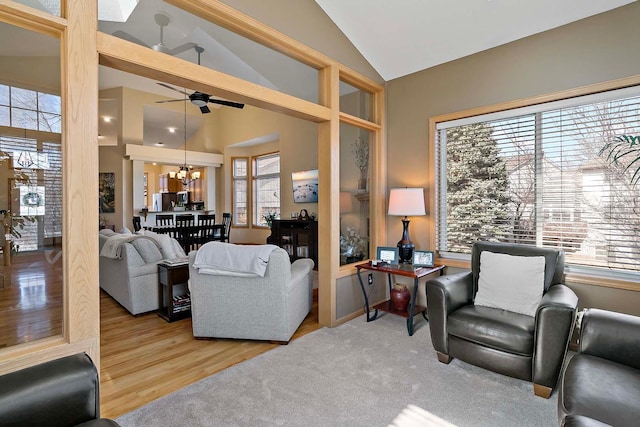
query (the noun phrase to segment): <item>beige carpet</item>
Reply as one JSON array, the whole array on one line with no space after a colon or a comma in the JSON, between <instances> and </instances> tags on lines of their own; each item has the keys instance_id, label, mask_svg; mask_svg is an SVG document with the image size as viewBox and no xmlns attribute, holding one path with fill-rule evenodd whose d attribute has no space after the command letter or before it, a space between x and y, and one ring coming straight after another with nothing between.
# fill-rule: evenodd
<instances>
[{"instance_id":1,"label":"beige carpet","mask_svg":"<svg viewBox=\"0 0 640 427\"><path fill-rule=\"evenodd\" d=\"M407 335L404 318L385 314L374 322L367 323L362 316L334 329L324 328L203 380L122 416L117 420L123 427L168 426L388 426L409 405L415 405L437 418L458 426L557 426L556 406L557 398L555 391L549 400L533 396L532 384L500 375L455 360L449 365L439 364L431 344L427 323L416 315L417 329L413 337Z\"/></svg>"}]
</instances>

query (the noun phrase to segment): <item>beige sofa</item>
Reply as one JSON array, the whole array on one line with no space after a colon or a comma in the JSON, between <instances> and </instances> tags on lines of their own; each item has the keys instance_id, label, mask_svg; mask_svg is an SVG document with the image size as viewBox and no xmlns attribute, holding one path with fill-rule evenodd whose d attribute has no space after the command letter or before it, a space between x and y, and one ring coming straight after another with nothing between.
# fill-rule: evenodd
<instances>
[{"instance_id":1,"label":"beige sofa","mask_svg":"<svg viewBox=\"0 0 640 427\"><path fill-rule=\"evenodd\" d=\"M288 342L294 333L311 310L312 298L312 271L315 263L309 259L300 259L291 263L288 253L279 247L270 252L264 276L242 277L213 274L202 274L194 266L196 251L189 253L189 266L193 335L197 338L209 337L260 340L266 340L278 342ZM216 242L221 245L229 244Z\"/></svg>"},{"instance_id":2,"label":"beige sofa","mask_svg":"<svg viewBox=\"0 0 640 427\"><path fill-rule=\"evenodd\" d=\"M154 232L152 235L121 243L119 249L120 254L119 258L111 258L100 254L99 265L99 275L100 287L132 314L136 315L159 309L158 263L165 259L185 256L184 252L175 238L170 240L170 247L163 249L153 238L157 236ZM99 247L101 254L109 237L119 234L109 230L101 230L99 237Z\"/></svg>"}]
</instances>

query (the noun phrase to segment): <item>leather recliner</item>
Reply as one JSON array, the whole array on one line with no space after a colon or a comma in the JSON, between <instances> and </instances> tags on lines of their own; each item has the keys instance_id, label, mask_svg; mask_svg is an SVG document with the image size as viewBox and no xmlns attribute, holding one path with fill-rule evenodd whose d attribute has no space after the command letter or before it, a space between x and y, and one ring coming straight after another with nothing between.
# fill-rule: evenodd
<instances>
[{"instance_id":1,"label":"leather recliner","mask_svg":"<svg viewBox=\"0 0 640 427\"><path fill-rule=\"evenodd\" d=\"M476 242L472 249L471 271L443 276L427 282L427 307L431 338L439 360L448 364L454 358L506 375L534 383L534 394L548 398L558 381L574 326L578 299L575 293L564 284L564 252L560 250L523 245L485 242ZM495 308L474 305L480 270L480 254L484 251L519 256L545 256L544 290L542 299L533 317Z\"/></svg>"},{"instance_id":2,"label":"leather recliner","mask_svg":"<svg viewBox=\"0 0 640 427\"><path fill-rule=\"evenodd\" d=\"M596 309L587 309L583 315L580 326L578 353L571 358L564 371L560 382L558 396L558 417L561 426L637 426L640 418L640 317Z\"/></svg>"},{"instance_id":3,"label":"leather recliner","mask_svg":"<svg viewBox=\"0 0 640 427\"><path fill-rule=\"evenodd\" d=\"M96 367L86 354L82 353L57 359L0 376L0 427L17 426L42 427L64 427L71 426L94 427L119 427L115 421L100 418L99 381Z\"/></svg>"}]
</instances>

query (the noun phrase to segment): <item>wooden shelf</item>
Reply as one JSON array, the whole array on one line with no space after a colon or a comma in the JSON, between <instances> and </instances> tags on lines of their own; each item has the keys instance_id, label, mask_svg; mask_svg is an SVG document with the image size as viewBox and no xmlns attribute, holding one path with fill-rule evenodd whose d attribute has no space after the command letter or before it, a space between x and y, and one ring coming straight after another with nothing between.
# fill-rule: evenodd
<instances>
[{"instance_id":1,"label":"wooden shelf","mask_svg":"<svg viewBox=\"0 0 640 427\"><path fill-rule=\"evenodd\" d=\"M372 310L379 309L379 310L387 312L406 318L412 317L418 314L423 313L426 309L426 307L416 304L414 307L413 315L409 316L409 309L410 305L408 305L407 310L398 310L393 307L391 300L387 300L372 307Z\"/></svg>"},{"instance_id":2,"label":"wooden shelf","mask_svg":"<svg viewBox=\"0 0 640 427\"><path fill-rule=\"evenodd\" d=\"M354 193L354 198L356 198L360 203L369 202L369 194L368 192L365 192L361 193Z\"/></svg>"}]
</instances>

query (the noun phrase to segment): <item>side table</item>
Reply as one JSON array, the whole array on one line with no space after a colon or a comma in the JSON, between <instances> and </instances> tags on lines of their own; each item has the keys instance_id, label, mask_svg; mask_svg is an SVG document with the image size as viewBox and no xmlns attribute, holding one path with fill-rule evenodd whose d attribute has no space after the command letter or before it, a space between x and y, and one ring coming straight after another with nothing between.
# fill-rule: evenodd
<instances>
[{"instance_id":1,"label":"side table","mask_svg":"<svg viewBox=\"0 0 640 427\"><path fill-rule=\"evenodd\" d=\"M438 272L442 275L444 270L445 265L437 265L433 267L414 267L410 264L383 264L373 265L370 261L356 266L359 283L364 296L367 322L374 321L377 317L379 310L387 312L407 318L407 328L409 336L412 336L414 331L413 324L413 317L420 312L427 321L426 307L415 304L418 288L419 279L431 274ZM392 276L397 275L414 278L414 286L409 306L407 310L401 311L394 308L390 300L385 301L378 304L371 308L369 306L368 296L361 275L362 269L373 271L388 273L388 280L389 292L391 292L392 284ZM374 310L373 315L371 315L371 310Z\"/></svg>"},{"instance_id":2,"label":"side table","mask_svg":"<svg viewBox=\"0 0 640 427\"><path fill-rule=\"evenodd\" d=\"M188 293L189 265L186 263L173 264L166 262L158 263L158 277L160 305L158 315L167 321L170 322L186 318L191 316L191 310L190 297ZM178 290L178 292L174 289L177 285L185 290Z\"/></svg>"}]
</instances>

